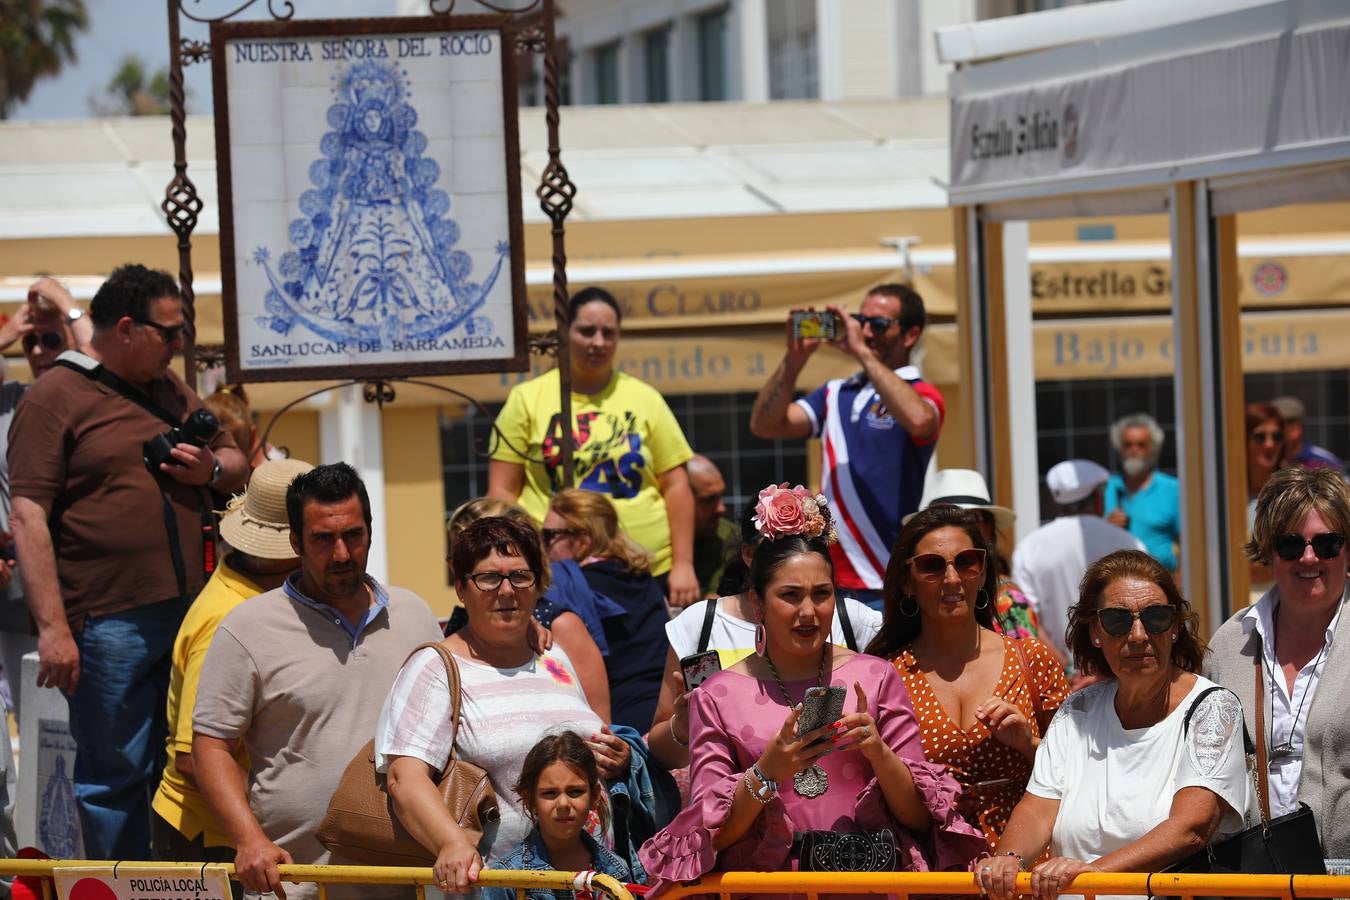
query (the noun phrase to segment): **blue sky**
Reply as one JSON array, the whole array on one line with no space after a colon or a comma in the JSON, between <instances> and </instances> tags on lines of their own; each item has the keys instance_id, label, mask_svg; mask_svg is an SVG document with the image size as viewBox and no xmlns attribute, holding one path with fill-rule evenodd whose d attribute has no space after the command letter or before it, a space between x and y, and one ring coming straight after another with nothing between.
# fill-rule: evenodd
<instances>
[{"instance_id":1,"label":"blue sky","mask_svg":"<svg viewBox=\"0 0 1350 900\"><path fill-rule=\"evenodd\" d=\"M38 81L27 102L10 113L14 120L85 118L94 115L88 98L100 95L123 59L130 54L140 54L152 71L168 65L168 30L167 3L162 0L85 0L91 26L76 39L77 62L65 65L59 75ZM313 18L392 15L398 6L397 0L294 0L296 17ZM209 63L198 63L185 68L188 113L201 114L211 112L211 84ZM182 0L183 7L202 17L220 15L243 4L246 0ZM208 40L208 27L183 18L181 28L184 38ZM238 16L238 20L269 18L266 0L255 0L251 8ZM281 9L284 0L273 0L274 5Z\"/></svg>"}]
</instances>

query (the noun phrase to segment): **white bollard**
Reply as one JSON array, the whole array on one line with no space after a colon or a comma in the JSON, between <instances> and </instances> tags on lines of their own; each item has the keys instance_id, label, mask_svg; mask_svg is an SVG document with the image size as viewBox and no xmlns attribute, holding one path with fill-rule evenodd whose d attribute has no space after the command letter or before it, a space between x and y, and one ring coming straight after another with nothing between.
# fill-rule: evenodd
<instances>
[{"instance_id":1,"label":"white bollard","mask_svg":"<svg viewBox=\"0 0 1350 900\"><path fill-rule=\"evenodd\" d=\"M67 700L56 688L37 688L38 654L34 652L23 656L22 674L24 699L20 724L20 754L15 825L20 847L34 846L56 858L83 859L82 837L73 790L75 743L69 732Z\"/></svg>"}]
</instances>

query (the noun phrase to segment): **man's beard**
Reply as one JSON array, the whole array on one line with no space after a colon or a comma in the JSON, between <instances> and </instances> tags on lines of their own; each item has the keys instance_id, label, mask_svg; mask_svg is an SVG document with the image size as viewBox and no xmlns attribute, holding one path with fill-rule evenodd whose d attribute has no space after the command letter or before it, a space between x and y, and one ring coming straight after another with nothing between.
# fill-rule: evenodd
<instances>
[{"instance_id":1,"label":"man's beard","mask_svg":"<svg viewBox=\"0 0 1350 900\"><path fill-rule=\"evenodd\" d=\"M1156 459L1151 456L1146 457L1127 457L1122 460L1122 468L1127 477L1136 478L1147 474L1153 470L1156 464Z\"/></svg>"}]
</instances>

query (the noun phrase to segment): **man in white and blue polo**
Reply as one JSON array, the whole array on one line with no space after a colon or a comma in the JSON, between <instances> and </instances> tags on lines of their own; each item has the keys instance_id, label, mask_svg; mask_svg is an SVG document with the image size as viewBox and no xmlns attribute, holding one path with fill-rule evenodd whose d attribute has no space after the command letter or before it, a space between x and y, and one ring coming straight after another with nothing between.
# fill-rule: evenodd
<instances>
[{"instance_id":1,"label":"man in white and blue polo","mask_svg":"<svg viewBox=\"0 0 1350 900\"><path fill-rule=\"evenodd\" d=\"M944 419L944 401L937 388L923 381L909 359L926 323L922 298L907 285L882 284L868 291L857 314L847 315L841 307L831 306L840 333L832 345L858 359L862 369L850 378L832 380L794 403L792 397L798 375L822 340L794 338L789 321L787 351L781 364L756 398L751 418L751 432L762 438L820 438L822 449L822 489L835 516L839 542L831 547L836 586L842 596L852 596L880 610L883 573L904 517L918 509L925 473Z\"/></svg>"}]
</instances>

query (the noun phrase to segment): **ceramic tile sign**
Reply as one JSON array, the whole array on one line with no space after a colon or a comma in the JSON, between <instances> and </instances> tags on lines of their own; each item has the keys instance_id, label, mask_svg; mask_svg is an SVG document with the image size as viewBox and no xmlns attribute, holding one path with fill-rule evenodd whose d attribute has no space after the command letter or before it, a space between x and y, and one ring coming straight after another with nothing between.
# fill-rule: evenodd
<instances>
[{"instance_id":1,"label":"ceramic tile sign","mask_svg":"<svg viewBox=\"0 0 1350 900\"><path fill-rule=\"evenodd\" d=\"M524 370L527 362L515 75L516 41L508 18L495 16L440 17L213 24L212 45L228 378L244 381L356 378Z\"/></svg>"},{"instance_id":2,"label":"ceramic tile sign","mask_svg":"<svg viewBox=\"0 0 1350 900\"><path fill-rule=\"evenodd\" d=\"M83 856L82 836L73 786L74 765L77 749L66 721L41 719L37 722L39 738L36 764L37 778L37 841L39 848L54 859L77 859Z\"/></svg>"},{"instance_id":3,"label":"ceramic tile sign","mask_svg":"<svg viewBox=\"0 0 1350 900\"><path fill-rule=\"evenodd\" d=\"M231 900L229 879L224 870L217 867L156 867L120 864L115 867L57 867L53 872L58 900Z\"/></svg>"}]
</instances>

